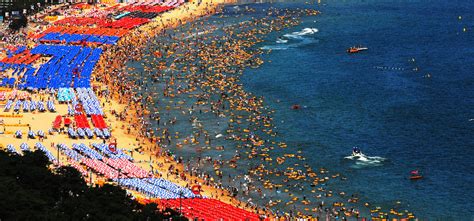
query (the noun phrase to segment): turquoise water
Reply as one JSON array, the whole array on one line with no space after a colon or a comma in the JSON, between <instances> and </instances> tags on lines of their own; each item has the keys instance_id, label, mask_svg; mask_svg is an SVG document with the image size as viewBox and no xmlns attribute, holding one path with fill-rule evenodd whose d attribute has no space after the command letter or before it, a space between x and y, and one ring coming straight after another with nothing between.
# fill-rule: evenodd
<instances>
[{"instance_id":1,"label":"turquoise water","mask_svg":"<svg viewBox=\"0 0 474 221\"><path fill-rule=\"evenodd\" d=\"M321 11L321 15L303 18L300 25L269 34L257 47L266 51L261 57L265 62L259 69L245 69L241 82L246 90L263 97L268 108L275 111L273 115L278 134L277 140L286 142L289 148L275 150L275 154L302 152L307 164L316 169L323 167L334 173L341 173L347 180L334 179L322 187L360 196L361 201L386 208L408 209L424 220L472 220L474 216L473 160L474 98L474 42L473 31L474 27L473 2L420 1L324 1L320 4L306 4L302 2L269 3L227 6L223 17L219 15L203 19L209 29L217 29L212 35L222 34L219 28L264 15L269 7L290 8L315 8ZM213 135L226 134L229 118L219 118L202 107L196 107L191 115L186 110L197 100L183 95L174 98L160 97L169 73L163 70L160 80L152 82L142 67L155 68L155 66L139 62L130 65L138 68L138 79L147 79L140 92L155 98L156 105L146 104L161 112L161 125L152 122L153 129L168 127L171 134L179 133L181 138L200 131L199 124ZM169 147L176 155L195 162L196 158L210 156L214 159L229 160L237 151L244 152L236 143L222 138L213 140L211 147L225 145L225 152L212 149L200 151L205 144L185 145L181 148ZM242 158L237 169L223 167L224 174L236 179L223 180L224 185L237 183L248 168L261 163ZM265 203L270 199L281 199L285 202L292 198L282 193L264 190L266 197L262 199L252 192L254 202ZM358 146L369 157L369 161L355 161L344 158L350 155L353 146ZM360 44L370 49L359 54L351 55L346 53L346 48ZM301 185L290 190L297 196L310 196L308 186ZM410 170L419 169L425 178L417 181L409 181ZM301 209L301 205L285 206L281 204L277 209L285 211ZM213 173L212 164L200 165L200 169ZM187 37L181 30L169 31L179 37ZM176 117L177 121L172 126L162 123ZM157 42L176 42L165 37L159 37ZM242 12L246 6L256 8L255 12ZM295 103L303 106L299 111L289 108ZM198 116L198 123L191 124L190 116ZM150 43L151 52L160 47ZM278 37L289 41L277 43ZM248 196L238 196L246 202ZM183 76L187 73L179 73L175 77ZM185 105L175 105L182 100ZM310 198L317 204L318 199ZM332 201L324 198L318 200Z\"/></svg>"}]
</instances>

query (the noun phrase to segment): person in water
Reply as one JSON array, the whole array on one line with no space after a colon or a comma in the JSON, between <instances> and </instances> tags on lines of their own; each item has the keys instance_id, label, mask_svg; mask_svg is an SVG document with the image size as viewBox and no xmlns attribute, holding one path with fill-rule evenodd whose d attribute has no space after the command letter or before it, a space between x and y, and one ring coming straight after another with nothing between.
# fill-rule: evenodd
<instances>
[{"instance_id":1,"label":"person in water","mask_svg":"<svg viewBox=\"0 0 474 221\"><path fill-rule=\"evenodd\" d=\"M357 147L353 147L353 155L356 155L361 153L361 150Z\"/></svg>"}]
</instances>

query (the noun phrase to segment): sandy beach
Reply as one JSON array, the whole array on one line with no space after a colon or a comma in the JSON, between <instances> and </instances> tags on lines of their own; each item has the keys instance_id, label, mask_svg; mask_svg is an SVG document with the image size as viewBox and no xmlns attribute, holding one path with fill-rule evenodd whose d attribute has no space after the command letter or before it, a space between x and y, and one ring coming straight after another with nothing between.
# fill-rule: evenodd
<instances>
[{"instance_id":1,"label":"sandy beach","mask_svg":"<svg viewBox=\"0 0 474 221\"><path fill-rule=\"evenodd\" d=\"M104 116L112 134L111 140L114 140L119 148L131 154L137 165L147 170L154 168L155 177L163 177L182 186L202 185L202 196L215 198L242 208L241 202L240 204L224 190L205 185L202 179L185 174L182 165L177 163L172 157L165 156L156 152L152 152L150 147L154 146L150 140L141 137L134 126L130 131L125 130L130 127L130 122L136 121L135 115L130 116L124 121L119 120L114 114L122 112L126 108L129 113L137 109L118 103L117 93L107 98L100 96L100 100L103 104ZM59 104L53 95L26 94L33 100L54 100L56 107L56 112L27 112L16 115L11 113L2 113L3 127L1 137L1 146L5 148L8 143L17 147L24 143L33 148L39 139L29 139L25 135L20 139L13 137L14 132L19 131L26 135L30 129L36 131L40 130L47 132L57 115L64 115L68 110L67 104ZM140 41L145 41L166 28L171 28L189 21L194 20L202 16L207 16L213 14L220 4L230 2L219 0L203 0L199 5L196 1L186 3L178 8L162 14L149 23L133 31L121 39L116 47L135 41L134 44L140 44ZM67 156L59 152L55 145L64 144L70 147L73 143L101 143L102 139L84 140L78 140L70 139L66 133L55 133L46 136L42 142L50 152L59 157L59 162L62 166L68 164ZM104 179L100 174L92 173L93 183L103 183ZM101 62L119 62L106 55L101 57ZM170 173L168 169L171 165L179 171L179 175ZM136 198L148 198L138 192L132 191ZM12 89L5 88L1 89L7 94L11 93ZM93 72L107 71L98 68ZM94 82L93 84L102 85L103 82ZM7 101L2 101L0 104L5 105ZM140 146L140 152L136 150ZM86 177L89 181L91 177Z\"/></svg>"},{"instance_id":2,"label":"sandy beach","mask_svg":"<svg viewBox=\"0 0 474 221\"><path fill-rule=\"evenodd\" d=\"M253 203L250 198L245 202L238 201L222 184L222 170L218 169L225 163L214 159L213 166L218 179L204 172L198 176L189 173L189 166L185 166L181 156L177 156L162 149L163 144L180 146L187 143L198 144L199 133L193 138L187 136L184 140L176 133L172 138L168 133L168 129L164 127L163 136L150 134L146 118L151 118L150 110L139 101L142 97L131 90L133 86L124 84L119 77L130 70L124 64L128 61L142 61L141 57L152 39L158 35L166 35L167 30L182 26L191 21L214 14L219 10L219 5L230 2L208 0L199 2L186 3L175 9L163 13L144 25L132 30L118 40L116 45L104 46L104 51L91 76L91 84L104 113L103 116L112 136L106 139L84 140L71 139L65 128L50 134L42 141L47 149L59 158L60 164L67 164L71 161L57 148L57 144L64 144L69 147L81 143L91 146L98 143L115 143L117 147L133 157L135 164L152 173L154 177L161 177L188 188L199 184L202 196L216 199L271 218L275 215L268 209L282 201L279 199L271 200L264 206ZM263 162L271 163L273 157L269 155L270 148L260 148L267 142L286 149L286 143L265 140L252 134L250 130L257 131L261 123L264 133L273 136L271 118L265 115L266 109L263 104L263 100L245 92L236 82L236 78L232 77L226 79L219 69L215 75L208 79L201 77L203 86L228 93L228 106L237 112L226 110L220 101L216 103L210 102L211 109L204 109L204 113L215 113L219 117L229 115L229 122L240 124L242 120L256 123L257 127L228 129L228 131L243 134L227 138L243 142L244 145L251 147L251 151L241 152L250 159L261 158ZM250 29L244 34L236 34L243 40L225 43L233 45L227 59L216 58L216 63L209 58L220 49L211 43L208 51L203 54L206 64L233 73L238 71L225 67L225 63L235 63L239 68L256 67L264 62L255 55L262 52L247 53L245 48L262 41L258 35L298 24L298 20L293 20L293 16L318 15L318 11L310 10L275 12L284 14L274 21L269 18L241 23L239 27ZM53 102L57 108L54 113L27 112L14 116L9 113L4 116L5 130L2 140L3 147L10 144L17 148L22 145L35 146L37 140L23 136L20 140L12 135L21 131L25 136L30 131L50 131L51 123L60 115L66 116L70 108L68 102L59 103L56 98L57 92L50 93L44 92L30 94L6 89L7 95L17 93L31 100ZM248 168L248 173L263 181L263 173L279 175L284 174L290 179L298 180L308 175L295 171L284 172L267 170L264 165L260 165ZM245 177L246 195L251 191L264 197L262 190L254 184L248 175L242 174L238 177ZM105 178L99 174L90 172L84 178L98 184L106 182ZM269 191L285 185L266 180L263 187ZM292 153L275 159L281 165L286 157L304 160L304 157ZM290 202L282 202L288 205L300 201L305 205L310 204L306 198L291 197ZM130 190L140 200L154 200L136 191ZM211 148L211 140L207 133L203 131L206 135L203 148ZM284 212L284 216L308 217L296 210L294 214ZM231 161L230 166L236 166L241 154L236 150L237 154ZM163 97L174 97L173 92L166 90ZM316 176L310 167L306 169L310 178ZM196 90L196 85L190 85L189 92ZM306 207L305 211L317 211L317 209ZM316 178L315 182L325 182L325 179ZM256 26L260 26L267 29L257 31ZM36 29L47 30L46 27L37 26ZM175 144L171 144L171 140L182 140ZM216 149L224 150L224 146L217 146ZM167 55L174 54L173 50L169 50ZM208 102L196 102L197 106ZM202 95L197 96L208 96L204 90ZM193 43L192 38L185 43ZM217 29L208 29L209 33ZM172 86L174 77L170 77ZM211 164L212 158L206 158ZM285 189L289 196L293 194ZM327 172L321 168L320 173ZM334 179L340 175L333 175ZM48 62L43 59L39 62ZM192 105L189 111L193 112ZM282 182L288 182L287 178ZM245 116L247 112L251 115Z\"/></svg>"}]
</instances>

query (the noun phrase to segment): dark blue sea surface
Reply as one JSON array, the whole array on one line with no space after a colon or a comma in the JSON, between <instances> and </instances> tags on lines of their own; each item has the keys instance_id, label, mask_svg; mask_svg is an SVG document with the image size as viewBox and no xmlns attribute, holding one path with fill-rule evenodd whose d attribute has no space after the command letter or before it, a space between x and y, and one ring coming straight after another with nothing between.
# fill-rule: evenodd
<instances>
[{"instance_id":1,"label":"dark blue sea surface","mask_svg":"<svg viewBox=\"0 0 474 221\"><path fill-rule=\"evenodd\" d=\"M364 200L379 205L393 206L399 202L424 220L474 220L474 108L474 1L437 1L322 1L320 5L310 5L299 2L251 4L260 10L270 7L310 7L319 9L323 14L315 17L304 18L301 25L279 32L270 34L259 47L272 52L261 56L266 61L260 68L245 70L242 82L246 90L265 98L266 104L276 111L274 117L281 138L294 150L302 150L310 166L327 168L333 172L339 172L348 178L348 182L334 182L335 188L351 193L359 193ZM359 146L367 156L377 156L386 159L380 162L365 162L345 159L351 152L353 146ZM358 54L348 54L345 49L355 45L363 45L370 49ZM419 170L425 178L415 181L409 180L410 170ZM303 33L305 28L319 29L317 33L307 34ZM302 105L302 109L293 111L290 107L295 104ZM279 37L289 42L277 43Z\"/></svg>"}]
</instances>

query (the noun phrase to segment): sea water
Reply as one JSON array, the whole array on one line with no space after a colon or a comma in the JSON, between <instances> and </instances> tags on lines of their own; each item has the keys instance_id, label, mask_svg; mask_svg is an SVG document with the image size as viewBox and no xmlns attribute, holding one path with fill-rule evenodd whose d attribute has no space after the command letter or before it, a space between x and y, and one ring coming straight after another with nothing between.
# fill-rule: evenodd
<instances>
[{"instance_id":1,"label":"sea water","mask_svg":"<svg viewBox=\"0 0 474 221\"><path fill-rule=\"evenodd\" d=\"M473 161L470 157L474 154L474 80L472 74L474 68L473 1L338 1L306 2L302 1L262 3L243 3L236 6L226 6L224 13L204 19L209 24L220 28L219 24L230 25L263 15L269 7L290 8L314 8L322 11L321 15L303 18L301 25L269 34L262 43L255 46L269 52L261 56L265 63L257 69L245 69L242 79L243 87L255 95L265 97L265 104L275 111L274 120L280 140L288 143L287 153L302 151L307 163L314 168L324 167L333 173L342 173L348 181L335 181L327 184L330 189L360 196L361 201L388 208L402 205L424 220L472 220L474 212ZM202 124L214 136L225 132L228 119L217 118L209 113L203 113L192 125L187 118L181 119L170 129L171 133L190 134ZM215 139L212 146L223 145L227 151L200 151L200 145L180 148L168 147L178 156L193 160L199 155L228 160L234 153L235 143L222 139ZM177 100L160 97L163 81L146 86L157 92L156 102L161 108L162 122L179 115L183 110L173 109ZM354 146L358 146L367 157L361 160L347 159ZM358 45L369 47L367 51L356 54L347 54L347 48ZM424 179L414 181L408 180L411 169L423 172ZM245 166L236 169L223 168L224 174L235 175L246 172ZM287 195L266 191L268 197L280 198L286 201L290 199ZM256 8L255 12L241 12L246 6ZM245 158L238 163L256 165ZM298 207L286 207L282 205L278 208L287 211ZM299 104L302 109L292 110L291 105ZM140 64L128 64L137 67L141 71ZM209 34L222 34L217 30ZM193 99L182 98L186 103ZM264 204L267 200L255 200ZM208 34L197 31L196 35ZM301 198L302 193L295 193Z\"/></svg>"},{"instance_id":2,"label":"sea water","mask_svg":"<svg viewBox=\"0 0 474 221\"><path fill-rule=\"evenodd\" d=\"M323 14L303 21L301 25L288 30L270 35L261 47L274 50L263 57L266 62L262 67L245 71L243 82L246 89L265 97L269 105L276 110L275 119L280 133L292 148L301 149L313 166L323 166L332 171L339 171L351 181L334 183L347 192L358 193L369 201L390 207L399 201L424 220L472 220L474 216L474 172L474 138L474 24L473 1L350 1L323 1L317 7ZM368 162L344 159L350 154L353 146L361 148L364 154L377 158ZM358 54L346 54L346 48L359 45L370 48ZM408 180L410 171L416 169L423 173L424 179L416 181ZM296 104L303 106L301 110L291 110L290 106ZM295 7L298 3L279 3L277 5ZM316 33L301 34L303 30L318 29ZM287 43L276 42L280 38L288 39Z\"/></svg>"}]
</instances>

